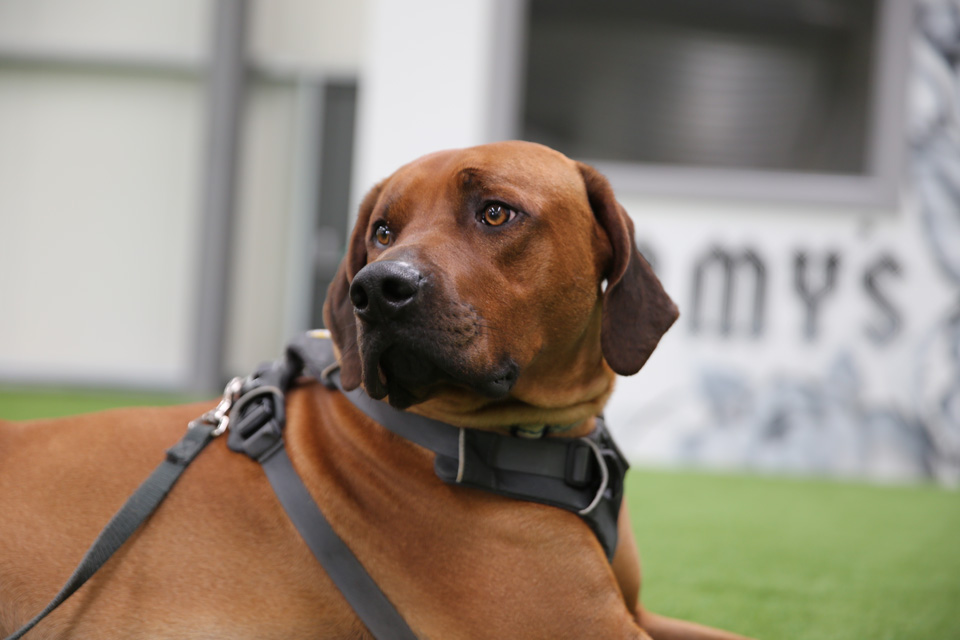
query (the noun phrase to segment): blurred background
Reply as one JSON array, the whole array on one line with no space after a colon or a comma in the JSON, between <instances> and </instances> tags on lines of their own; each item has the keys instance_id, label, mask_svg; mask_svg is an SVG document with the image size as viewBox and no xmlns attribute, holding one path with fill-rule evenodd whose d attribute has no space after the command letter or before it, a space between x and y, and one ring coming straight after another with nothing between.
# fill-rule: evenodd
<instances>
[{"instance_id":1,"label":"blurred background","mask_svg":"<svg viewBox=\"0 0 960 640\"><path fill-rule=\"evenodd\" d=\"M653 610L769 639L958 638L960 502L954 489L960 482L960 0L0 0L0 418L42 417L131 404L174 402L216 396L226 379L277 357L290 337L320 324L324 292L340 260L359 199L377 181L423 153L510 138L538 140L601 169L635 222L638 242L682 312L642 372L620 380L606 416L633 467L626 479L633 529L643 554L644 602Z\"/></svg>"},{"instance_id":2,"label":"blurred background","mask_svg":"<svg viewBox=\"0 0 960 640\"><path fill-rule=\"evenodd\" d=\"M360 198L373 183L422 153L510 138L535 139L596 166L607 175L636 224L638 242L683 314L642 372L620 382L607 416L629 458L645 464L812 474L887 481L960 481L960 3L949 0L409 0L1 0L0 5L0 385L0 407L21 389L70 387L215 394L225 379L276 357L292 335L322 324L321 306Z\"/></svg>"}]
</instances>

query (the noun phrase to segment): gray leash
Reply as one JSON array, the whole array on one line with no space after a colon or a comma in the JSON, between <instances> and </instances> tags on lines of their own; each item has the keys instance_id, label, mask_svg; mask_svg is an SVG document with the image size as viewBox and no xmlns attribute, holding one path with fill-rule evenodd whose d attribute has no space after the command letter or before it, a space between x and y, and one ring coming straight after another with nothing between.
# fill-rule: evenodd
<instances>
[{"instance_id":1,"label":"gray leash","mask_svg":"<svg viewBox=\"0 0 960 640\"><path fill-rule=\"evenodd\" d=\"M186 468L214 437L217 426L200 419L192 424L181 440L167 451L167 457L137 489L103 529L63 587L45 608L25 625L11 635L5 640L17 640L29 631L88 581L158 507Z\"/></svg>"},{"instance_id":2,"label":"gray leash","mask_svg":"<svg viewBox=\"0 0 960 640\"><path fill-rule=\"evenodd\" d=\"M185 469L213 439L223 433L232 420L237 421L230 430L229 445L259 462L284 509L315 557L368 629L379 640L416 640L416 636L323 515L296 472L285 450L282 432L284 421L284 394L271 382L286 388L299 371L290 360L286 359L259 375L248 379L246 389L238 377L229 384L218 407L191 423L184 437L167 451L167 457L136 490L101 532L63 587L43 610L5 640L18 640L83 586L152 514L164 499Z\"/></svg>"},{"instance_id":3,"label":"gray leash","mask_svg":"<svg viewBox=\"0 0 960 640\"><path fill-rule=\"evenodd\" d=\"M218 407L191 423L186 435L167 452L167 458L141 485L99 535L65 585L44 610L6 640L18 640L84 584L137 529L155 511L185 469L212 439L231 427L227 445L260 463L282 506L311 551L364 624L377 640L417 640L414 633L328 522L293 467L284 447L285 405L284 393L304 370L333 388L340 387L331 345L314 334L306 334L290 345L284 358L244 380L236 378L228 386ZM529 501L553 505L577 513L595 533L608 558L612 558L617 542L617 518L622 497L623 477L628 466L598 416L595 432L585 438L528 440L463 429L396 410L358 390L348 392L341 390L353 404L384 427L435 452L435 472L443 481Z\"/></svg>"}]
</instances>

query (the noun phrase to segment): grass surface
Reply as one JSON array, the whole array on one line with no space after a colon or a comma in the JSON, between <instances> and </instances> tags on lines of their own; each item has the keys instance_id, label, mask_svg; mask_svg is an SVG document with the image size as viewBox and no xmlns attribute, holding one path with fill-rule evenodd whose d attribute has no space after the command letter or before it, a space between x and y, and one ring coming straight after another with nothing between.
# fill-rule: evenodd
<instances>
[{"instance_id":1,"label":"grass surface","mask_svg":"<svg viewBox=\"0 0 960 640\"><path fill-rule=\"evenodd\" d=\"M738 631L765 640L960 640L960 493L929 487L882 487L821 481L644 470L630 470L627 494L643 567L643 601L652 611ZM196 399L165 394L39 391L0 389L0 419L21 419L58 416L120 406L172 404Z\"/></svg>"},{"instance_id":2,"label":"grass surface","mask_svg":"<svg viewBox=\"0 0 960 640\"><path fill-rule=\"evenodd\" d=\"M628 499L644 572L644 603L654 611L731 629L763 639L872 640L955 640L960 638L960 494L931 487L890 488L819 481L701 474L631 471L628 477Z\"/></svg>"},{"instance_id":3,"label":"grass surface","mask_svg":"<svg viewBox=\"0 0 960 640\"><path fill-rule=\"evenodd\" d=\"M0 388L0 419L11 420L24 420L38 418L48 418L92 412L110 408L133 406L157 406L193 402L204 398L184 394L154 393L118 391L114 392L106 391Z\"/></svg>"}]
</instances>

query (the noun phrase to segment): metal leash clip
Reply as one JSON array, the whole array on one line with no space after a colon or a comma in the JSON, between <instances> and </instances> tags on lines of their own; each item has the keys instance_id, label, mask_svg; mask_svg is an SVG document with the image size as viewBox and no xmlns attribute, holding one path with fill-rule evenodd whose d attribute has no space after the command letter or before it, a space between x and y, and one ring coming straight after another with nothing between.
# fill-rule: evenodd
<instances>
[{"instance_id":1,"label":"metal leash clip","mask_svg":"<svg viewBox=\"0 0 960 640\"><path fill-rule=\"evenodd\" d=\"M229 425L229 416L231 408L238 398L243 386L244 380L242 377L234 377L226 386L222 397L217 406L190 423L191 427L204 423L210 425L216 425L210 436L215 437L222 435L227 429Z\"/></svg>"}]
</instances>

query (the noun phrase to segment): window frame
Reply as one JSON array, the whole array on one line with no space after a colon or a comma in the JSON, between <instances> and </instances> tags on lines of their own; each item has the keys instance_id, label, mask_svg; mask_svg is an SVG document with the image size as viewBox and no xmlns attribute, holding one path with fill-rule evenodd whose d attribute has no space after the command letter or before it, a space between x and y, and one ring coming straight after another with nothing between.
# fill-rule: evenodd
<instances>
[{"instance_id":1,"label":"window frame","mask_svg":"<svg viewBox=\"0 0 960 640\"><path fill-rule=\"evenodd\" d=\"M906 113L911 38L916 0L877 0L876 31L871 72L875 78L871 88L865 172L857 175L791 171L700 167L615 161L592 157L577 157L605 174L618 193L648 196L681 196L893 208L899 201L907 146ZM496 22L499 26L493 48L490 116L488 126L491 140L520 138L522 127L529 0L497 0Z\"/></svg>"}]
</instances>

